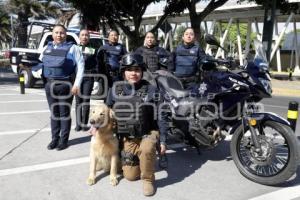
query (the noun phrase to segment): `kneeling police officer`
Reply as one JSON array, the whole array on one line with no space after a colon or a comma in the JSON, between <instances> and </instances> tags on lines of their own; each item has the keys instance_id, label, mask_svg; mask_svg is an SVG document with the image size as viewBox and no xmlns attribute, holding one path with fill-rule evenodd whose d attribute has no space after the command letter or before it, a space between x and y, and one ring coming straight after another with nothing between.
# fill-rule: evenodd
<instances>
[{"instance_id":1,"label":"kneeling police officer","mask_svg":"<svg viewBox=\"0 0 300 200\"><path fill-rule=\"evenodd\" d=\"M113 107L117 120L117 133L123 142L121 155L122 157L122 168L124 177L128 180L132 181L141 178L143 182L143 194L146 196L152 196L155 192L154 182L155 178L156 144L159 137L161 154L165 154L166 148L167 122L165 113L157 111L159 100L157 93L157 88L150 84L146 80L142 80L142 76L145 69L142 56L130 53L122 57L120 71L125 81L120 84L122 82L115 82L108 95L106 103L108 106ZM156 123L157 113L160 114ZM156 131L158 126L160 134Z\"/></svg>"}]
</instances>

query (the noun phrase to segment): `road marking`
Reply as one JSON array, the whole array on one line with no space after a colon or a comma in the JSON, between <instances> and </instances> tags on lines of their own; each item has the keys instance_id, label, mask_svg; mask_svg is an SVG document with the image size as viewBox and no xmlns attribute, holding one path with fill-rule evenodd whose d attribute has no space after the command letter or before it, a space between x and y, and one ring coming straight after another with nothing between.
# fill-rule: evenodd
<instances>
[{"instance_id":1,"label":"road marking","mask_svg":"<svg viewBox=\"0 0 300 200\"><path fill-rule=\"evenodd\" d=\"M281 199L289 200L296 199L294 198L300 197L300 185L298 185L296 186L290 187L275 191L275 192L268 193L260 196L249 199L250 200L283 200Z\"/></svg>"},{"instance_id":2,"label":"road marking","mask_svg":"<svg viewBox=\"0 0 300 200\"><path fill-rule=\"evenodd\" d=\"M2 115L9 115L22 114L26 114L41 113L50 113L49 109L45 110L37 110L33 111L35 110L31 111L26 111L12 112L4 112L0 113L0 117Z\"/></svg>"},{"instance_id":3,"label":"road marking","mask_svg":"<svg viewBox=\"0 0 300 200\"><path fill-rule=\"evenodd\" d=\"M49 109L45 110L37 110L27 111L11 112L4 112L0 113L0 117L2 115L9 115L22 114L26 114L41 113L50 113ZM74 112L75 110L76 109L72 109L71 112Z\"/></svg>"},{"instance_id":4,"label":"road marking","mask_svg":"<svg viewBox=\"0 0 300 200\"><path fill-rule=\"evenodd\" d=\"M26 130L12 131L6 131L0 132L0 135L9 135L24 134L33 133L38 132L36 131L43 132L49 131L52 129L48 128L44 128L46 129L30 129Z\"/></svg>"},{"instance_id":5,"label":"road marking","mask_svg":"<svg viewBox=\"0 0 300 200\"><path fill-rule=\"evenodd\" d=\"M0 101L0 103L23 103L38 102L45 102L48 100L19 100L17 101Z\"/></svg>"},{"instance_id":6,"label":"road marking","mask_svg":"<svg viewBox=\"0 0 300 200\"><path fill-rule=\"evenodd\" d=\"M6 94L0 94L0 96L12 96L19 95L21 94L8 93Z\"/></svg>"},{"instance_id":7,"label":"road marking","mask_svg":"<svg viewBox=\"0 0 300 200\"><path fill-rule=\"evenodd\" d=\"M0 132L0 136L5 135L12 135L25 134L34 133L38 131L39 132L46 132L51 131L51 128L44 128L40 129L36 128L38 129L30 129L24 130L8 131L4 131ZM74 124L71 128L72 131L75 127L75 126Z\"/></svg>"},{"instance_id":8,"label":"road marking","mask_svg":"<svg viewBox=\"0 0 300 200\"><path fill-rule=\"evenodd\" d=\"M5 169L0 170L0 177L5 176L18 174L30 172L43 170L56 168L74 165L80 164L87 163L90 161L89 157L83 157L79 158L66 160L61 161L51 162L40 164L28 166L18 167L17 168ZM168 153L172 153L172 151L168 150Z\"/></svg>"},{"instance_id":9,"label":"road marking","mask_svg":"<svg viewBox=\"0 0 300 200\"><path fill-rule=\"evenodd\" d=\"M286 106L282 106L272 105L268 105L264 104L264 106L269 107L280 108L284 109L288 109L288 107Z\"/></svg>"},{"instance_id":10,"label":"road marking","mask_svg":"<svg viewBox=\"0 0 300 200\"><path fill-rule=\"evenodd\" d=\"M44 93L30 92L25 92L27 93L21 95L25 96L28 95L38 95L45 96L45 94ZM21 94L17 93L8 93L4 94L0 94L0 96L20 96Z\"/></svg>"},{"instance_id":11,"label":"road marking","mask_svg":"<svg viewBox=\"0 0 300 200\"><path fill-rule=\"evenodd\" d=\"M25 94L23 95L29 95L27 94L32 95L37 95L46 96L45 93L45 91L44 90L34 89L30 89L32 88L28 89L28 88L26 89L25 90ZM10 94L13 95L20 95L20 89L17 87L13 87L15 88L11 88L10 87L9 90L14 91L19 93ZM4 89L8 89L9 88L6 88Z\"/></svg>"},{"instance_id":12,"label":"road marking","mask_svg":"<svg viewBox=\"0 0 300 200\"><path fill-rule=\"evenodd\" d=\"M36 171L48 169L56 168L74 165L85 163L88 163L89 161L89 157L84 157L80 158L66 160L53 162L52 162L41 164L34 165L21 167L8 169L0 170L0 178L1 176L5 176L23 173Z\"/></svg>"}]
</instances>

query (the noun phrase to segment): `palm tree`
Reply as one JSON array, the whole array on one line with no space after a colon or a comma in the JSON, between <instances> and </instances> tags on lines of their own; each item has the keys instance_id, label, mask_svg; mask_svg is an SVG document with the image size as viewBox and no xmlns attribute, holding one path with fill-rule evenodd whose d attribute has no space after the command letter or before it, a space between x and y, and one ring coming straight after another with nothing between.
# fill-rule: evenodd
<instances>
[{"instance_id":1,"label":"palm tree","mask_svg":"<svg viewBox=\"0 0 300 200\"><path fill-rule=\"evenodd\" d=\"M11 41L11 37L10 22L10 18L8 14L3 8L4 7L0 7L0 39L0 47L2 47L6 44L7 44Z\"/></svg>"},{"instance_id":2,"label":"palm tree","mask_svg":"<svg viewBox=\"0 0 300 200\"><path fill-rule=\"evenodd\" d=\"M59 4L53 1L48 1L28 0L9 0L7 4L8 11L12 13L17 15L17 19L16 30L15 30L18 43L17 44L18 47L23 47L26 45L27 37L27 27L29 23L29 18L31 18L41 20L46 19L49 17L55 17L59 15L60 15L60 9Z\"/></svg>"}]
</instances>

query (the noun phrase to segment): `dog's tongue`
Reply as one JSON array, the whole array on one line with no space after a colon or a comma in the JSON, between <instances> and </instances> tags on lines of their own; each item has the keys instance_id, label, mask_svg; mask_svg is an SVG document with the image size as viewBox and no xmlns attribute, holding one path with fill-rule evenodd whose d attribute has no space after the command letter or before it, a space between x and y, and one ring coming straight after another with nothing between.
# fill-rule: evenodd
<instances>
[{"instance_id":1,"label":"dog's tongue","mask_svg":"<svg viewBox=\"0 0 300 200\"><path fill-rule=\"evenodd\" d=\"M97 132L97 129L93 126L92 125L88 132L92 135L95 136Z\"/></svg>"}]
</instances>

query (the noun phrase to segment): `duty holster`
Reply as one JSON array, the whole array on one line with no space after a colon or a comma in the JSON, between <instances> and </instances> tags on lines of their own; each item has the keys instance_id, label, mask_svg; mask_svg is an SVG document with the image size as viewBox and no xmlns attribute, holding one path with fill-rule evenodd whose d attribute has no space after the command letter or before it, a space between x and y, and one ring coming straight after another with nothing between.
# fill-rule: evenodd
<instances>
[{"instance_id":1,"label":"duty holster","mask_svg":"<svg viewBox=\"0 0 300 200\"><path fill-rule=\"evenodd\" d=\"M139 160L138 156L133 154L130 152L121 151L121 156L122 166L126 166L124 165L131 166L135 166L139 165Z\"/></svg>"}]
</instances>

